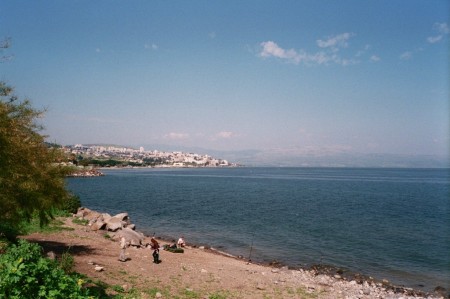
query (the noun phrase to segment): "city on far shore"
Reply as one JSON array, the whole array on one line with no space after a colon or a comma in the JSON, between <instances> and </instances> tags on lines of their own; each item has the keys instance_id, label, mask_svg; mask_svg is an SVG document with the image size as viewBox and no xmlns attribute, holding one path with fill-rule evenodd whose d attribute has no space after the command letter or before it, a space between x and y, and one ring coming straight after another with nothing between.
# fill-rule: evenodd
<instances>
[{"instance_id":1,"label":"city on far shore","mask_svg":"<svg viewBox=\"0 0 450 299\"><path fill-rule=\"evenodd\" d=\"M193 153L187 153L179 151L168 152L155 150L147 151L142 146L138 149L113 145L88 145L77 144L73 145L68 145L63 147L63 151L69 156L68 165L74 165L81 168L88 167L128 168L141 167L153 167L157 168L180 167L235 167L242 166L235 163L231 163L224 159L219 159L208 155L204 155Z\"/></svg>"}]
</instances>

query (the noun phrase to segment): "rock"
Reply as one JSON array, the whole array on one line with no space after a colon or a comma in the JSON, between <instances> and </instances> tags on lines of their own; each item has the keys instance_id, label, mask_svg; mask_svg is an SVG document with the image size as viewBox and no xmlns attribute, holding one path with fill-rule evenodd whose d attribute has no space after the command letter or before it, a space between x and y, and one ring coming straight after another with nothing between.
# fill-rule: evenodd
<instances>
[{"instance_id":1,"label":"rock","mask_svg":"<svg viewBox=\"0 0 450 299\"><path fill-rule=\"evenodd\" d=\"M114 216L113 217L113 218L117 218L121 220L122 221L127 221L129 217L128 214L129 213L123 212L125 213L120 213Z\"/></svg>"},{"instance_id":2,"label":"rock","mask_svg":"<svg viewBox=\"0 0 450 299\"><path fill-rule=\"evenodd\" d=\"M142 243L145 237L142 233L133 230L127 227L126 227L116 233L114 237L115 239L119 239L122 237L124 237L126 241L127 242L131 245L135 246L139 246L143 244Z\"/></svg>"},{"instance_id":3,"label":"rock","mask_svg":"<svg viewBox=\"0 0 450 299\"><path fill-rule=\"evenodd\" d=\"M336 274L334 276L335 279L341 279L342 277L340 275Z\"/></svg>"},{"instance_id":4,"label":"rock","mask_svg":"<svg viewBox=\"0 0 450 299\"><path fill-rule=\"evenodd\" d=\"M434 292L437 294L442 295L440 296L445 296L446 290L447 289L441 286L438 286L434 288Z\"/></svg>"},{"instance_id":5,"label":"rock","mask_svg":"<svg viewBox=\"0 0 450 299\"><path fill-rule=\"evenodd\" d=\"M126 226L128 228L132 230L135 230L135 226L136 228L135 224L130 224Z\"/></svg>"},{"instance_id":6,"label":"rock","mask_svg":"<svg viewBox=\"0 0 450 299\"><path fill-rule=\"evenodd\" d=\"M106 220L106 226L107 230L114 231L116 231L122 228L123 226L122 220L118 219L120 218L111 217L107 222Z\"/></svg>"},{"instance_id":7,"label":"rock","mask_svg":"<svg viewBox=\"0 0 450 299\"><path fill-rule=\"evenodd\" d=\"M155 294L155 298L162 298L162 294L159 292L158 292Z\"/></svg>"},{"instance_id":8,"label":"rock","mask_svg":"<svg viewBox=\"0 0 450 299\"><path fill-rule=\"evenodd\" d=\"M256 287L256 289L261 290L265 290L266 289L264 285L260 284L259 283Z\"/></svg>"},{"instance_id":9,"label":"rock","mask_svg":"<svg viewBox=\"0 0 450 299\"><path fill-rule=\"evenodd\" d=\"M201 273L207 273L208 271L204 269L201 269Z\"/></svg>"},{"instance_id":10,"label":"rock","mask_svg":"<svg viewBox=\"0 0 450 299\"><path fill-rule=\"evenodd\" d=\"M101 214L95 211L90 211L84 215L83 218L90 221L94 222L101 217Z\"/></svg>"},{"instance_id":11,"label":"rock","mask_svg":"<svg viewBox=\"0 0 450 299\"><path fill-rule=\"evenodd\" d=\"M103 229L106 227L106 223L101 220L99 220L95 222L91 225L91 230L95 231Z\"/></svg>"},{"instance_id":12,"label":"rock","mask_svg":"<svg viewBox=\"0 0 450 299\"><path fill-rule=\"evenodd\" d=\"M99 266L95 266L94 270L95 268L95 271L100 272L104 270L104 267Z\"/></svg>"},{"instance_id":13,"label":"rock","mask_svg":"<svg viewBox=\"0 0 450 299\"><path fill-rule=\"evenodd\" d=\"M102 218L104 222L105 222L111 218L113 217L109 214L107 213L102 213L101 216L102 214Z\"/></svg>"},{"instance_id":14,"label":"rock","mask_svg":"<svg viewBox=\"0 0 450 299\"><path fill-rule=\"evenodd\" d=\"M48 253L47 251L47 257L51 260L56 260L56 256L54 252L53 251L49 251Z\"/></svg>"},{"instance_id":15,"label":"rock","mask_svg":"<svg viewBox=\"0 0 450 299\"><path fill-rule=\"evenodd\" d=\"M93 212L89 209L84 207L80 207L79 209L78 207L77 213L75 215L76 218L84 218L84 216L91 212Z\"/></svg>"}]
</instances>

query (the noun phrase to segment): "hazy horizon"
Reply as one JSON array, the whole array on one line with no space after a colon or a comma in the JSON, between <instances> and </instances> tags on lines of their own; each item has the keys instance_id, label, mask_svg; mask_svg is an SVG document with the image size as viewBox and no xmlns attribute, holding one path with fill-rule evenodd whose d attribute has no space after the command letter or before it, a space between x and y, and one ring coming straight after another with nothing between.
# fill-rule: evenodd
<instances>
[{"instance_id":1,"label":"hazy horizon","mask_svg":"<svg viewBox=\"0 0 450 299\"><path fill-rule=\"evenodd\" d=\"M374 155L413 157L435 157L448 164L450 138L449 125L449 20L450 2L417 0L381 1L239 1L223 2L197 1L41 1L37 2L4 0L0 9L0 36L11 39L11 47L2 53L14 56L0 65L2 71L0 79L15 87L18 97L30 99L35 107L48 109L43 121L49 141L64 144L108 143L138 146L155 144L178 148L200 148L223 152L260 151L266 160L274 153L293 160L307 156L341 156L358 157Z\"/></svg>"}]
</instances>

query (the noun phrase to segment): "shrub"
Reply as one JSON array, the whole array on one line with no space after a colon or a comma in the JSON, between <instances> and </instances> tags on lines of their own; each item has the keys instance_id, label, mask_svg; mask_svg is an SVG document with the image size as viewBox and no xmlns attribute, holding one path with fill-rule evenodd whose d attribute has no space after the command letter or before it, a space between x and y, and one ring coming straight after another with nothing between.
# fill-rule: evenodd
<instances>
[{"instance_id":1,"label":"shrub","mask_svg":"<svg viewBox=\"0 0 450 299\"><path fill-rule=\"evenodd\" d=\"M75 275L67 275L58 265L55 261L42 257L42 250L39 245L22 240L19 240L17 245L12 245L8 248L6 253L0 256L0 294L0 298L88 298L88 290L82 288L83 280Z\"/></svg>"},{"instance_id":2,"label":"shrub","mask_svg":"<svg viewBox=\"0 0 450 299\"><path fill-rule=\"evenodd\" d=\"M66 274L70 274L72 271L74 264L74 259L72 255L67 251L61 255L61 258L59 262L59 266Z\"/></svg>"},{"instance_id":3,"label":"shrub","mask_svg":"<svg viewBox=\"0 0 450 299\"><path fill-rule=\"evenodd\" d=\"M81 207L81 202L80 198L76 195L70 194L63 203L61 207L62 210L69 213L73 214L77 212L78 208Z\"/></svg>"}]
</instances>

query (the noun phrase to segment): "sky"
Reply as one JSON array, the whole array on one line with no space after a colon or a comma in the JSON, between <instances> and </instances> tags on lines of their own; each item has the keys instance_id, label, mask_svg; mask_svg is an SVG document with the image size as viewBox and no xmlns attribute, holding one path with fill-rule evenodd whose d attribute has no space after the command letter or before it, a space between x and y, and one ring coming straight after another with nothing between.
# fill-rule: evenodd
<instances>
[{"instance_id":1,"label":"sky","mask_svg":"<svg viewBox=\"0 0 450 299\"><path fill-rule=\"evenodd\" d=\"M291 154L314 153L318 155L334 153L449 156L449 66L450 0L373 0L361 1L343 0L247 1L243 0L217 1L48 1L0 0L0 38L11 38L11 47L0 54L9 57L0 64L0 79L14 86L17 96L31 100L34 107L47 110L43 122L49 141L66 145L100 143L140 146L162 145L192 147L229 151L266 150Z\"/></svg>"}]
</instances>

